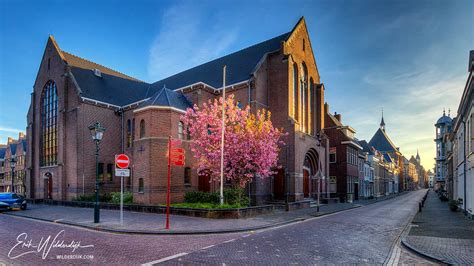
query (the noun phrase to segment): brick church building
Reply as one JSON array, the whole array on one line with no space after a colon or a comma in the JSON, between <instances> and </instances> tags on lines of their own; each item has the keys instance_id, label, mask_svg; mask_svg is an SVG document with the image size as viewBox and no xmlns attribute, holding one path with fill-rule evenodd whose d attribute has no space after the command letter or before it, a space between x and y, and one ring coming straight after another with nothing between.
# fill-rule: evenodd
<instances>
[{"instance_id":1,"label":"brick church building","mask_svg":"<svg viewBox=\"0 0 474 266\"><path fill-rule=\"evenodd\" d=\"M91 138L88 126L98 121L106 128L100 147L99 172L102 192L119 191L120 178L114 176L114 155L124 152L131 157L131 177L126 179L126 188L134 193L134 202L144 204L165 203L166 191L167 162L166 153L168 136L181 139L186 152L185 167L172 167L172 202L183 201L185 192L195 190L210 191L217 190L220 186L204 176L199 176L193 165L193 157L189 148L190 139L179 119L186 109L221 96L222 86L222 66L227 65L227 80L226 93L235 95L236 100L243 105L250 105L253 112L264 107L272 112L272 123L289 134L279 156L279 163L282 167L275 176L254 180L248 189L255 203L279 200L300 201L316 197L318 183L325 190L325 178L328 174L327 159L327 138L321 131L324 126L324 87L321 82L304 18L301 18L292 30L281 35L152 83L147 83L106 67L61 50L51 35L48 39L31 95L31 102L27 117L27 185L30 198L64 200L71 200L80 195L93 194L96 174L95 145ZM320 176L321 182L316 182L315 176Z\"/></svg>"}]
</instances>

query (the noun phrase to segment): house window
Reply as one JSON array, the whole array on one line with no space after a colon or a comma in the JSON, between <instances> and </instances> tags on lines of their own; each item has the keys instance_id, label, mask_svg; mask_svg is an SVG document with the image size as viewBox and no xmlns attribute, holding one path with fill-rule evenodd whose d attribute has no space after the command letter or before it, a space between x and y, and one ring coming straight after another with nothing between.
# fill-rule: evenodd
<instances>
[{"instance_id":1,"label":"house window","mask_svg":"<svg viewBox=\"0 0 474 266\"><path fill-rule=\"evenodd\" d=\"M184 123L180 121L178 124L178 139L183 139L183 135Z\"/></svg>"},{"instance_id":2,"label":"house window","mask_svg":"<svg viewBox=\"0 0 474 266\"><path fill-rule=\"evenodd\" d=\"M187 185L191 185L191 168L189 167L185 167L184 170L184 184Z\"/></svg>"},{"instance_id":3,"label":"house window","mask_svg":"<svg viewBox=\"0 0 474 266\"><path fill-rule=\"evenodd\" d=\"M104 178L104 163L98 163L98 178L99 180L103 180Z\"/></svg>"},{"instance_id":4,"label":"house window","mask_svg":"<svg viewBox=\"0 0 474 266\"><path fill-rule=\"evenodd\" d=\"M140 138L144 138L145 134L145 121L142 119L140 122Z\"/></svg>"},{"instance_id":5,"label":"house window","mask_svg":"<svg viewBox=\"0 0 474 266\"><path fill-rule=\"evenodd\" d=\"M107 178L109 181L113 181L113 164L107 164Z\"/></svg>"},{"instance_id":6,"label":"house window","mask_svg":"<svg viewBox=\"0 0 474 266\"><path fill-rule=\"evenodd\" d=\"M314 126L315 128L314 121L314 117L313 110L315 110L314 97L315 97L314 88L314 83L313 78L310 78L309 91L309 105L308 109L309 123L309 128L308 130L309 134L313 135L314 133Z\"/></svg>"},{"instance_id":7,"label":"house window","mask_svg":"<svg viewBox=\"0 0 474 266\"><path fill-rule=\"evenodd\" d=\"M41 166L49 166L57 164L58 138L57 120L58 110L58 100L56 84L52 81L48 81L43 89L41 100L41 142L40 140L41 148L41 157L40 155Z\"/></svg>"},{"instance_id":8,"label":"house window","mask_svg":"<svg viewBox=\"0 0 474 266\"><path fill-rule=\"evenodd\" d=\"M336 163L336 151L330 151L329 156L329 163Z\"/></svg>"},{"instance_id":9,"label":"house window","mask_svg":"<svg viewBox=\"0 0 474 266\"><path fill-rule=\"evenodd\" d=\"M143 178L139 178L138 192L140 193L144 193L144 182Z\"/></svg>"},{"instance_id":10,"label":"house window","mask_svg":"<svg viewBox=\"0 0 474 266\"><path fill-rule=\"evenodd\" d=\"M298 87L298 67L296 63L294 63L293 66L293 109L293 116L296 121L298 121L299 117L298 116L299 107L298 100L299 96Z\"/></svg>"},{"instance_id":11,"label":"house window","mask_svg":"<svg viewBox=\"0 0 474 266\"><path fill-rule=\"evenodd\" d=\"M191 139L190 130L188 126L186 129L186 139L189 140Z\"/></svg>"},{"instance_id":12,"label":"house window","mask_svg":"<svg viewBox=\"0 0 474 266\"><path fill-rule=\"evenodd\" d=\"M133 118L132 121L132 141L131 145L133 148L133 144L135 137L135 118Z\"/></svg>"},{"instance_id":13,"label":"house window","mask_svg":"<svg viewBox=\"0 0 474 266\"><path fill-rule=\"evenodd\" d=\"M128 148L132 146L132 124L130 119L128 119L127 122L127 146Z\"/></svg>"}]
</instances>

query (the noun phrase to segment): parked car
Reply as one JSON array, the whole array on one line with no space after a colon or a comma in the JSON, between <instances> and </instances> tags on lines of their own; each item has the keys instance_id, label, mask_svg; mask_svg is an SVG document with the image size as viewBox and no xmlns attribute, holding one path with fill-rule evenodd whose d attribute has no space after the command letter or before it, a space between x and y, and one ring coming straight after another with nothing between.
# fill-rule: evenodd
<instances>
[{"instance_id":1,"label":"parked car","mask_svg":"<svg viewBox=\"0 0 474 266\"><path fill-rule=\"evenodd\" d=\"M7 210L9 209L9 205L7 203L1 202L0 203L0 212L3 211Z\"/></svg>"},{"instance_id":2,"label":"parked car","mask_svg":"<svg viewBox=\"0 0 474 266\"><path fill-rule=\"evenodd\" d=\"M8 209L21 208L19 209L25 210L27 207L27 203L25 199L17 194L12 192L8 192L4 193L0 193L0 202L2 202L8 205Z\"/></svg>"}]
</instances>

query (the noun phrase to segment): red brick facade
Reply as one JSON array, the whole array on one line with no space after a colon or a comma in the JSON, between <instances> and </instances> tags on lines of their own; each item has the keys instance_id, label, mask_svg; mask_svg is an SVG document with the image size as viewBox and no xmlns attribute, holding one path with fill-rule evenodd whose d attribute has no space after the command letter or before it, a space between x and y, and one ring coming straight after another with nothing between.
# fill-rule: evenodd
<instances>
[{"instance_id":1,"label":"red brick facade","mask_svg":"<svg viewBox=\"0 0 474 266\"><path fill-rule=\"evenodd\" d=\"M134 202L145 204L161 204L165 202L167 164L166 153L168 135L178 139L178 126L183 110L167 106L143 106L138 105L118 106L81 97L81 90L69 68L74 62L65 58L64 54L50 36L45 50L34 86L28 117L28 175L30 190L29 196L33 198L49 198L61 200L71 200L80 195L93 193L95 180L94 144L87 127L98 120L107 129L100 145L100 160L106 173L107 164L113 164L114 155L123 152L130 156L132 177L126 179L126 187L134 193ZM324 87L321 83L304 19L301 19L277 51L265 54L248 80L226 87L226 94L234 94L237 101L251 106L252 112L265 107L271 111L273 124L289 133L279 157L279 164L283 167L276 176L256 180L249 186L255 203L277 200L301 201L305 198L315 197L317 189L314 177L320 171L322 176L328 176L327 157L328 138L320 131L324 126ZM58 145L57 164L43 168L40 163L41 145L41 105L44 86L50 80L56 82L58 98ZM184 184L185 167L172 167L172 202L182 202L186 191L197 190L203 182L193 168L193 157L189 149L189 140L184 136L182 145L186 152L186 166L191 168L190 183ZM203 83L198 83L179 89L191 103L199 105L220 96L221 90L213 88ZM109 178L105 173L101 192L118 191L120 185L118 177ZM298 91L297 110L295 114L293 91L295 82ZM294 66L298 68L297 82L293 80ZM111 72L115 76L128 77L117 72ZM321 180L321 191L325 189L325 181ZM218 184L210 184L211 190L218 188ZM132 127L129 134L128 125ZM306 71L306 76L301 75Z\"/></svg>"}]
</instances>

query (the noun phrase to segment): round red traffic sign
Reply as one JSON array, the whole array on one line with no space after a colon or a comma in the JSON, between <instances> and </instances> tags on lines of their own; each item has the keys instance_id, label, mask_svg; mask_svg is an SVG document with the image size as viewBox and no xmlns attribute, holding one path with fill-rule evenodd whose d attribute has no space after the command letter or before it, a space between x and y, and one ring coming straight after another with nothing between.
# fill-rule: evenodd
<instances>
[{"instance_id":1,"label":"round red traffic sign","mask_svg":"<svg viewBox=\"0 0 474 266\"><path fill-rule=\"evenodd\" d=\"M117 167L123 169L128 168L130 161L129 157L127 155L123 154L118 154L120 155L116 155L115 159L115 163Z\"/></svg>"}]
</instances>

